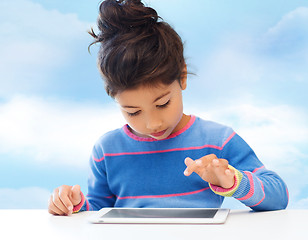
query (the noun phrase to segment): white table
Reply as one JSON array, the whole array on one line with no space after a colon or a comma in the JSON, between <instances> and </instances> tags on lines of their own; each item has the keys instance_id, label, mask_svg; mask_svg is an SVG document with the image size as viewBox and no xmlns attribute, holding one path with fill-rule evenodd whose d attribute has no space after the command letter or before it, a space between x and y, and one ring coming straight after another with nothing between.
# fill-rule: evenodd
<instances>
[{"instance_id":1,"label":"white table","mask_svg":"<svg viewBox=\"0 0 308 240\"><path fill-rule=\"evenodd\" d=\"M89 239L112 240L153 240L173 240L209 239L213 240L246 239L280 239L295 240L308 239L308 210L287 210L268 212L251 212L248 210L232 210L225 224L217 225L209 225L143 224L92 224L87 221L88 217L95 212L82 212L69 217L61 216L52 216L45 210L0 210L0 227L1 239L52 239L56 240L63 239L85 240Z\"/></svg>"}]
</instances>

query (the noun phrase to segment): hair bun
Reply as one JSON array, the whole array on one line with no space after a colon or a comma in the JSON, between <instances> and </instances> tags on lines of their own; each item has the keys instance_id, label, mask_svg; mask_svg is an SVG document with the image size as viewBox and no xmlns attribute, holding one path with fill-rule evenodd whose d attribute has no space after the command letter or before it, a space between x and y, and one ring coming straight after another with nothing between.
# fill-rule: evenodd
<instances>
[{"instance_id":1,"label":"hair bun","mask_svg":"<svg viewBox=\"0 0 308 240\"><path fill-rule=\"evenodd\" d=\"M101 3L99 11L98 26L100 33L97 37L97 42L102 41L108 39L112 37L116 34L121 32L125 33L126 32L132 31L132 29L149 27L156 23L159 17L157 13L154 9L149 7L145 7L143 3L139 0L106 0Z\"/></svg>"}]
</instances>

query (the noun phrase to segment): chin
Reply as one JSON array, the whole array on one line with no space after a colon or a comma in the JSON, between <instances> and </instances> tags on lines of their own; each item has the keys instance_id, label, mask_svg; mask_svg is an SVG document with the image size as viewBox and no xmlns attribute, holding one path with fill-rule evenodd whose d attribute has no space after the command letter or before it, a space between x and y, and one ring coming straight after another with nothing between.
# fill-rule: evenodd
<instances>
[{"instance_id":1,"label":"chin","mask_svg":"<svg viewBox=\"0 0 308 240\"><path fill-rule=\"evenodd\" d=\"M151 137L157 139L158 140L162 140L167 138L172 134L172 130L170 133L167 129L167 132L163 135L159 137Z\"/></svg>"}]
</instances>

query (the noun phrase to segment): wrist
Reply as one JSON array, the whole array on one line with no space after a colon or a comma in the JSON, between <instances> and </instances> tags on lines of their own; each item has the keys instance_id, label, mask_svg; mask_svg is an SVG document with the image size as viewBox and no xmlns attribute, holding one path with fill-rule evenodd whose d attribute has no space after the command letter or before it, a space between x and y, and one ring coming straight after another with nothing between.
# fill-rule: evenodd
<instances>
[{"instance_id":1,"label":"wrist","mask_svg":"<svg viewBox=\"0 0 308 240\"><path fill-rule=\"evenodd\" d=\"M234 175L235 176L231 179L230 180L229 182L224 184L219 187L221 187L225 189L229 189L229 190L233 188L235 186L236 182L236 176Z\"/></svg>"},{"instance_id":2,"label":"wrist","mask_svg":"<svg viewBox=\"0 0 308 240\"><path fill-rule=\"evenodd\" d=\"M220 186L212 185L214 184L209 184L210 187L213 192L219 195L227 197L231 197L238 188L240 183L243 176L242 173L230 165L229 164L228 168L234 170L235 172L234 179L233 177L234 182L232 186L228 188L224 188Z\"/></svg>"}]
</instances>

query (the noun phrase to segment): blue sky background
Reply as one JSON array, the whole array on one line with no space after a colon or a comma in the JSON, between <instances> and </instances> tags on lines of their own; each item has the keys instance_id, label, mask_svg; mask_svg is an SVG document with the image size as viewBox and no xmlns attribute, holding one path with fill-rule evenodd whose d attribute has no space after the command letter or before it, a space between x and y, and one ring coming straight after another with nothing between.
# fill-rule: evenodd
<instances>
[{"instance_id":1,"label":"blue sky background","mask_svg":"<svg viewBox=\"0 0 308 240\"><path fill-rule=\"evenodd\" d=\"M76 1L48 0L1 0L0 5L0 202L0 208L46 208L49 195L55 187L64 184L80 184L83 191L87 192L87 165L92 146L98 137L107 131L121 126L125 123L113 101L105 94L102 81L96 68L96 55L98 48L94 45L91 56L86 49L92 40L86 30L95 25L99 4L99 0ZM289 208L308 208L308 97L307 93L308 87L308 2L299 0L290 1L224 0L220 1L204 0L147 0L147 4L154 7L162 17L176 29L185 43L185 54L189 70L196 74L189 76L188 89L184 91L185 113L196 115L231 126L250 144L266 167L279 173L289 185L290 199ZM224 206L234 208L245 208L235 200L229 198Z\"/></svg>"}]
</instances>

